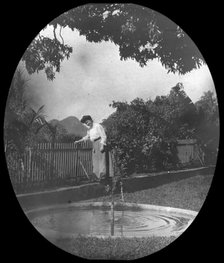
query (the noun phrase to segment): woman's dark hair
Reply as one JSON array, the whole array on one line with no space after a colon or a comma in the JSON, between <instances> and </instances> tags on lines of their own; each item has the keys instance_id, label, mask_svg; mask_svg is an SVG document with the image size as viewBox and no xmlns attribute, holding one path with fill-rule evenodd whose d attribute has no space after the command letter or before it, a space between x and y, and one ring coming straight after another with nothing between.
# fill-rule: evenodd
<instances>
[{"instance_id":1,"label":"woman's dark hair","mask_svg":"<svg viewBox=\"0 0 224 263\"><path fill-rule=\"evenodd\" d=\"M88 120L93 121L91 116L89 115L85 115L81 118L80 122L81 120L81 123L84 123Z\"/></svg>"}]
</instances>

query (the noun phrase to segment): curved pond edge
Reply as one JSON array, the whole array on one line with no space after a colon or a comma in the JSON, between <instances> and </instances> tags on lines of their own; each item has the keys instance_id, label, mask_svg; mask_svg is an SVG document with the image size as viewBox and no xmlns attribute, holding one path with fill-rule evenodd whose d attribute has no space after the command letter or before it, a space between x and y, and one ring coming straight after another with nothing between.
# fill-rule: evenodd
<instances>
[{"instance_id":1,"label":"curved pond edge","mask_svg":"<svg viewBox=\"0 0 224 263\"><path fill-rule=\"evenodd\" d=\"M129 203L115 202L114 205L115 209L123 207L129 209L135 209L155 211L163 213L167 213L178 216L186 216L191 218L188 223L185 229L172 235L177 237L181 234L188 228L195 218L197 216L198 212L190 210L183 209L171 207L161 206L146 204ZM33 217L38 216L38 213L43 212L49 212L52 210L59 209L76 208L74 207L81 208L100 208L105 207L110 208L111 204L110 202L80 202L76 203L56 205L53 205L40 208L30 209L25 212L28 218L32 218ZM33 225L37 231L49 241L54 242L57 240L68 238L76 238L80 236L88 237L103 238L110 238L114 239L121 238L116 236L100 235L83 234L69 233L62 233L54 230L48 229L44 229ZM135 236L131 236L130 238L135 238Z\"/></svg>"}]
</instances>

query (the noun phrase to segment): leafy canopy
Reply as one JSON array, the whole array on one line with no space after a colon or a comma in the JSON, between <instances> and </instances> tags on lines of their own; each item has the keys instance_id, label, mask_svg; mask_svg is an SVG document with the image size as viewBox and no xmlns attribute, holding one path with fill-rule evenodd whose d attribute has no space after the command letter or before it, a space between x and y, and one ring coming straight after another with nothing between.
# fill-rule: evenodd
<instances>
[{"instance_id":1,"label":"leafy canopy","mask_svg":"<svg viewBox=\"0 0 224 263\"><path fill-rule=\"evenodd\" d=\"M204 59L195 45L189 37L181 28L166 17L148 8L132 4L88 4L70 10L64 13L48 24L53 27L54 39L39 35L31 44L23 55L22 59L25 63L27 70L30 74L44 69L48 79L52 81L55 77L55 72L60 72L60 64L66 58L68 59L72 51L72 47L64 44L64 40L61 34L61 30L66 27L70 28L73 31L78 30L81 35L85 36L87 41L98 43L104 41L109 41L119 46L119 52L121 60L133 59L142 67L146 65L149 60L158 59L167 70L169 72L184 74L194 69L199 67L204 63ZM56 34L56 29L60 27L60 39Z\"/></svg>"}]
</instances>

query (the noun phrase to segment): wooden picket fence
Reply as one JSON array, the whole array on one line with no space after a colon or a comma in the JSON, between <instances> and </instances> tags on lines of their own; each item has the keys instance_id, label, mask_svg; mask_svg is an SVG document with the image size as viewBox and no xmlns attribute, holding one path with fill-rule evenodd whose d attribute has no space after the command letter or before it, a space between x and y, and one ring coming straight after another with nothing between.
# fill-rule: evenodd
<instances>
[{"instance_id":1,"label":"wooden picket fence","mask_svg":"<svg viewBox=\"0 0 224 263\"><path fill-rule=\"evenodd\" d=\"M88 141L75 145L72 143L40 143L32 148L27 148L23 156L22 161L16 153L12 153L11 157L12 160L10 166L14 168L9 170L11 181L15 191L20 192L32 191L50 186L66 185L70 184L74 185L82 181L88 180L92 173L92 143Z\"/></svg>"},{"instance_id":2,"label":"wooden picket fence","mask_svg":"<svg viewBox=\"0 0 224 263\"><path fill-rule=\"evenodd\" d=\"M31 192L54 187L72 185L76 185L90 179L93 171L92 162L92 143L88 141L74 145L74 143L40 143L32 148L27 148L22 158L16 152L12 152L7 156L7 161L10 178L14 189L16 193ZM195 140L178 140L177 150L180 163L183 166L196 161L202 167L204 163L204 159L199 150L200 150Z\"/></svg>"}]
</instances>

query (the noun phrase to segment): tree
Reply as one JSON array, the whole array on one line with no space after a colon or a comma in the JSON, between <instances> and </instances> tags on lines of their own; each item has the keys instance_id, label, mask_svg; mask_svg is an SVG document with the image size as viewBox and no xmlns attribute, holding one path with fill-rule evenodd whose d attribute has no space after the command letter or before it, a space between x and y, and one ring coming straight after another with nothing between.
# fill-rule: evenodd
<instances>
[{"instance_id":1,"label":"tree","mask_svg":"<svg viewBox=\"0 0 224 263\"><path fill-rule=\"evenodd\" d=\"M184 87L182 83L178 83L173 87L171 88L170 93L166 96L157 96L152 104L150 102L148 106L153 113L156 114L157 118L162 118L163 122L167 122L164 127L168 126L170 128L162 132L168 137L174 137L177 139L185 139L194 137L195 126L197 123L197 111L195 106L184 90Z\"/></svg>"},{"instance_id":2,"label":"tree","mask_svg":"<svg viewBox=\"0 0 224 263\"><path fill-rule=\"evenodd\" d=\"M27 71L31 74L44 69L49 80L55 79L55 72L59 72L61 62L66 58L68 59L72 51L72 47L64 44L64 40L61 33L63 28L68 27L72 30L77 29L81 35L85 36L87 41L98 43L104 41L109 41L119 46L120 60L133 59L142 67L146 65L149 60L158 59L169 72L184 74L194 69L199 67L205 62L200 52L189 37L180 27L164 16L148 8L132 4L87 4L68 11L64 13L49 23L48 25L52 27L54 38L43 37L39 34L34 40L23 55L22 59L25 63ZM60 37L56 34L58 27Z\"/></svg>"},{"instance_id":3,"label":"tree","mask_svg":"<svg viewBox=\"0 0 224 263\"><path fill-rule=\"evenodd\" d=\"M19 159L21 171L24 175L24 163L23 158L25 151L32 147L36 144L36 136L38 132L43 126L38 120L42 117L42 113L43 106L36 111L31 108L28 112L28 109L25 114L20 118L14 114L15 118L11 119L11 121L7 123L4 130L5 150L7 161L11 159L17 155ZM43 160L40 155L39 161ZM9 165L9 170L13 167Z\"/></svg>"},{"instance_id":4,"label":"tree","mask_svg":"<svg viewBox=\"0 0 224 263\"><path fill-rule=\"evenodd\" d=\"M202 148L206 155L207 164L208 163L212 162L212 163L216 162L219 144L220 131L219 122L219 116L218 103L217 99L215 95L212 91L208 91L203 93L205 94L195 103L198 113L199 118L198 119L196 134L197 138L200 143Z\"/></svg>"},{"instance_id":5,"label":"tree","mask_svg":"<svg viewBox=\"0 0 224 263\"><path fill-rule=\"evenodd\" d=\"M44 119L43 110L44 106L42 106L37 110L35 110L30 107L25 95L25 90L26 90L28 81L24 77L23 73L19 70L17 70L14 75L11 85L8 97L5 111L4 128L4 134L5 152L9 170L12 172L14 168L13 162L14 163L13 159L17 156L19 160L21 170L24 175L24 164L23 157L26 150L34 145L36 141L36 136L43 126L43 122L39 121Z\"/></svg>"},{"instance_id":6,"label":"tree","mask_svg":"<svg viewBox=\"0 0 224 263\"><path fill-rule=\"evenodd\" d=\"M25 93L27 86L28 81L24 78L23 71L17 70L14 75L10 88L9 92L6 106L5 110L4 127L4 136L6 148L9 143L14 145L18 152L22 153L27 144L31 145L35 139L36 135L43 126L43 124L39 120L44 118L43 109L44 105L35 110L30 106L26 97Z\"/></svg>"},{"instance_id":7,"label":"tree","mask_svg":"<svg viewBox=\"0 0 224 263\"><path fill-rule=\"evenodd\" d=\"M219 123L219 114L217 97L215 96L214 92L210 91L204 92L204 93L201 97L195 104L198 110L202 115L202 120L203 120L209 123L215 123L218 127Z\"/></svg>"},{"instance_id":8,"label":"tree","mask_svg":"<svg viewBox=\"0 0 224 263\"><path fill-rule=\"evenodd\" d=\"M197 125L199 116L195 106L185 92L182 83L176 83L178 84L171 88L170 93L166 96L157 96L154 101L151 100L145 101L139 98L135 99L129 103L125 102L114 102L110 105L117 110L103 122L107 130L109 142L112 148L116 150L117 158L117 164L120 170L124 173L132 173L138 171L146 171L150 169L158 170L171 168L175 168L179 163L176 146L178 139L196 138Z\"/></svg>"},{"instance_id":9,"label":"tree","mask_svg":"<svg viewBox=\"0 0 224 263\"><path fill-rule=\"evenodd\" d=\"M192 138L194 136L195 126L197 122L197 111L195 106L184 90L184 87L182 83L177 83L177 85L172 88L168 97L169 103L170 101L171 109L170 116L176 124L177 124L178 128L177 138L182 139Z\"/></svg>"}]
</instances>

